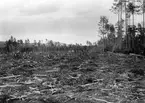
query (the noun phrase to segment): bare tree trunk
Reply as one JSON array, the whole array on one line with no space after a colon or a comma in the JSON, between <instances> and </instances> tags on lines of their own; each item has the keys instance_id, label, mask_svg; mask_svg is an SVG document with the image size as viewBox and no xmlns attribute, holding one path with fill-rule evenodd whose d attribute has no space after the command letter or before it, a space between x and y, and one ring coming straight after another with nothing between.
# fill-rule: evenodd
<instances>
[{"instance_id":1,"label":"bare tree trunk","mask_svg":"<svg viewBox=\"0 0 145 103\"><path fill-rule=\"evenodd\" d=\"M104 48L103 46L103 52L105 52L105 34L103 34L103 44ZM103 21L103 31L105 27L104 26L104 18Z\"/></svg>"},{"instance_id":2,"label":"bare tree trunk","mask_svg":"<svg viewBox=\"0 0 145 103\"><path fill-rule=\"evenodd\" d=\"M134 27L134 13L132 13L132 20L133 18L132 23Z\"/></svg>"},{"instance_id":3,"label":"bare tree trunk","mask_svg":"<svg viewBox=\"0 0 145 103\"><path fill-rule=\"evenodd\" d=\"M143 13L143 29L144 27L144 19L145 21L144 16L144 10Z\"/></svg>"},{"instance_id":4,"label":"bare tree trunk","mask_svg":"<svg viewBox=\"0 0 145 103\"><path fill-rule=\"evenodd\" d=\"M133 9L132 13L132 17L133 21L132 19L133 25L132 29L133 27L132 37L132 48L131 48L134 52L134 44L135 46L134 41L135 36L135 32L134 28L135 30L134 25L134 15L135 11ZM133 5L135 8L135 0L133 0Z\"/></svg>"},{"instance_id":5,"label":"bare tree trunk","mask_svg":"<svg viewBox=\"0 0 145 103\"><path fill-rule=\"evenodd\" d=\"M120 21L120 33L119 36L121 37L119 37L121 40L122 42L122 0L121 2L121 8ZM119 46L119 49L123 48L122 47L121 43Z\"/></svg>"},{"instance_id":6,"label":"bare tree trunk","mask_svg":"<svg viewBox=\"0 0 145 103\"><path fill-rule=\"evenodd\" d=\"M143 44L144 46L145 37L144 32L144 28L145 22L144 24L145 20L144 15L144 11L145 7L144 9L145 1L143 0Z\"/></svg>"},{"instance_id":7,"label":"bare tree trunk","mask_svg":"<svg viewBox=\"0 0 145 103\"><path fill-rule=\"evenodd\" d=\"M126 41L126 48L128 48L128 40L127 27L127 23L128 23L127 19L127 15L126 8L127 10L126 5L126 1L125 4L125 29Z\"/></svg>"},{"instance_id":8,"label":"bare tree trunk","mask_svg":"<svg viewBox=\"0 0 145 103\"><path fill-rule=\"evenodd\" d=\"M134 52L134 44L135 46L134 41L135 36L135 32L134 28L135 30L134 25L134 14L132 14L133 16L133 25L132 29L133 27L132 38L132 48L131 48Z\"/></svg>"}]
</instances>

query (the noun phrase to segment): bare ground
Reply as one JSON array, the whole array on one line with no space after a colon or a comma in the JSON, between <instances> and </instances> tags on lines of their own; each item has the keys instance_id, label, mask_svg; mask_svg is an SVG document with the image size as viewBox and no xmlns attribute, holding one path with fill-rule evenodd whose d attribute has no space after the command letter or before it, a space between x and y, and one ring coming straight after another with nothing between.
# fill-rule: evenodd
<instances>
[{"instance_id":1,"label":"bare ground","mask_svg":"<svg viewBox=\"0 0 145 103\"><path fill-rule=\"evenodd\" d=\"M145 61L143 56L132 54L129 55L113 53L100 54L96 53L86 55L70 53L60 54L56 54L38 53L28 53L21 55L6 54L0 55L0 103L145 103L145 78L144 73Z\"/></svg>"}]
</instances>

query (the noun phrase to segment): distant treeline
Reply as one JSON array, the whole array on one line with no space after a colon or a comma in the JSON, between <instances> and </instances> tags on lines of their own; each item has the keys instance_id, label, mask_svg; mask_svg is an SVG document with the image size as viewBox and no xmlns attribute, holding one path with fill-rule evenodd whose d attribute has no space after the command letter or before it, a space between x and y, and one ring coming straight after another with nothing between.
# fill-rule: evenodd
<instances>
[{"instance_id":1,"label":"distant treeline","mask_svg":"<svg viewBox=\"0 0 145 103\"><path fill-rule=\"evenodd\" d=\"M80 51L84 52L90 49L88 48L95 45L97 45L97 43L92 43L88 41L86 42L87 44L88 45L84 46L81 44L68 44L57 42L55 42L51 40L46 40L46 43L41 43L43 42L39 40L37 43L35 39L33 43L30 43L30 40L28 39L24 41L22 40L15 40L17 39L12 36L11 37L11 38L5 42L5 44L4 48L2 48L5 53L18 52L22 52L20 53L27 52L44 52L59 51L71 51L76 52Z\"/></svg>"}]
</instances>

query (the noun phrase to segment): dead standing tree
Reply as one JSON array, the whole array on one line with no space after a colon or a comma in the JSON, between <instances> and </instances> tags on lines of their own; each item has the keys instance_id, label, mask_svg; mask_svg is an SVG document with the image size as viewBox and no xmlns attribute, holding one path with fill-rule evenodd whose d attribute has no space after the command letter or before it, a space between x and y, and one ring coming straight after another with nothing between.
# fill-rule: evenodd
<instances>
[{"instance_id":1,"label":"dead standing tree","mask_svg":"<svg viewBox=\"0 0 145 103\"><path fill-rule=\"evenodd\" d=\"M99 32L103 40L103 53L105 50L106 44L106 40L105 39L107 34L107 30L106 27L108 23L108 18L106 16L102 16L101 15L100 20L98 24L99 28Z\"/></svg>"}]
</instances>

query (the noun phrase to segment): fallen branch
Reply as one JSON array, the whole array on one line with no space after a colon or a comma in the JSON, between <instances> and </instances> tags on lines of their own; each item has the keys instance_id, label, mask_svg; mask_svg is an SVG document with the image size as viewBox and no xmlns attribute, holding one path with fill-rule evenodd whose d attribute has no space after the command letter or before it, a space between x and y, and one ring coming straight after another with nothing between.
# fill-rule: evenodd
<instances>
[{"instance_id":1,"label":"fallen branch","mask_svg":"<svg viewBox=\"0 0 145 103\"><path fill-rule=\"evenodd\" d=\"M7 84L5 85L1 85L0 88L10 87L14 87L23 86L21 85L16 85L18 84L14 85Z\"/></svg>"},{"instance_id":2,"label":"fallen branch","mask_svg":"<svg viewBox=\"0 0 145 103\"><path fill-rule=\"evenodd\" d=\"M0 78L1 79L7 79L19 77L22 75L11 75L13 76L1 77Z\"/></svg>"},{"instance_id":3,"label":"fallen branch","mask_svg":"<svg viewBox=\"0 0 145 103\"><path fill-rule=\"evenodd\" d=\"M91 96L87 96L90 98L97 101L101 101L107 103L112 103L114 102L109 102L103 99L98 99L94 97Z\"/></svg>"},{"instance_id":4,"label":"fallen branch","mask_svg":"<svg viewBox=\"0 0 145 103\"><path fill-rule=\"evenodd\" d=\"M66 103L69 101L74 100L72 99L76 100L76 98L71 98L63 102Z\"/></svg>"},{"instance_id":5,"label":"fallen branch","mask_svg":"<svg viewBox=\"0 0 145 103\"><path fill-rule=\"evenodd\" d=\"M94 83L93 83L82 85L79 86L84 87L94 85L98 83L96 82Z\"/></svg>"}]
</instances>

